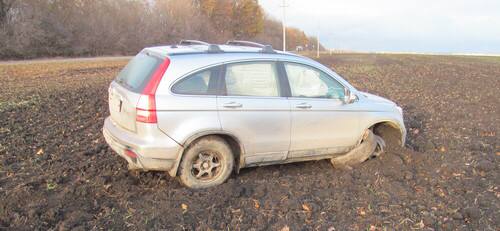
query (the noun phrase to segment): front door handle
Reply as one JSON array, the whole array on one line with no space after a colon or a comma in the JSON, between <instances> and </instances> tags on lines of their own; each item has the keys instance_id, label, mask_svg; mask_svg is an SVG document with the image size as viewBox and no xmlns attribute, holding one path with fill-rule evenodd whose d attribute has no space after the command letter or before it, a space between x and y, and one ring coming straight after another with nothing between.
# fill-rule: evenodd
<instances>
[{"instance_id":1,"label":"front door handle","mask_svg":"<svg viewBox=\"0 0 500 231\"><path fill-rule=\"evenodd\" d=\"M230 102L223 104L223 107L230 108L237 108L242 107L242 104L235 102Z\"/></svg>"},{"instance_id":2,"label":"front door handle","mask_svg":"<svg viewBox=\"0 0 500 231\"><path fill-rule=\"evenodd\" d=\"M298 108L304 109L308 109L312 107L310 104L306 103L301 103L295 106Z\"/></svg>"}]
</instances>

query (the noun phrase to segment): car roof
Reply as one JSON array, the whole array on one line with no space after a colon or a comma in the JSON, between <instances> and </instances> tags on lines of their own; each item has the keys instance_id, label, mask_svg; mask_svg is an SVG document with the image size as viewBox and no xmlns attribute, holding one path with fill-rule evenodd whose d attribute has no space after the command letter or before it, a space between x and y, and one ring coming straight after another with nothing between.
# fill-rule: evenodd
<instances>
[{"instance_id":1,"label":"car roof","mask_svg":"<svg viewBox=\"0 0 500 231\"><path fill-rule=\"evenodd\" d=\"M209 45L211 46L215 46L220 50L213 52L210 51L210 47L207 45L177 45L157 46L145 48L145 50L154 53L159 56L164 57L182 55L197 55L201 54L212 55L218 55L240 53L248 53L257 55L262 57L267 54L278 55L285 55L299 57L303 57L292 53L274 50L269 51L259 47L228 45L224 44L222 45Z\"/></svg>"}]
</instances>

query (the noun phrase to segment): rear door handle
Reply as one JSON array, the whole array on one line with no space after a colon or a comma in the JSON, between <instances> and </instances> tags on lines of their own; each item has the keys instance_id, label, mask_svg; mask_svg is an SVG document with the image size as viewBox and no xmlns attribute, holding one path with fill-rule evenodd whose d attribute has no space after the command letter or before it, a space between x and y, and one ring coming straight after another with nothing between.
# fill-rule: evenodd
<instances>
[{"instance_id":1,"label":"rear door handle","mask_svg":"<svg viewBox=\"0 0 500 231\"><path fill-rule=\"evenodd\" d=\"M242 104L235 102L227 102L229 103L225 103L224 102L223 107L230 108L237 108L242 107Z\"/></svg>"},{"instance_id":2,"label":"rear door handle","mask_svg":"<svg viewBox=\"0 0 500 231\"><path fill-rule=\"evenodd\" d=\"M298 108L304 109L308 109L312 107L310 104L306 103L301 103L295 106Z\"/></svg>"}]
</instances>

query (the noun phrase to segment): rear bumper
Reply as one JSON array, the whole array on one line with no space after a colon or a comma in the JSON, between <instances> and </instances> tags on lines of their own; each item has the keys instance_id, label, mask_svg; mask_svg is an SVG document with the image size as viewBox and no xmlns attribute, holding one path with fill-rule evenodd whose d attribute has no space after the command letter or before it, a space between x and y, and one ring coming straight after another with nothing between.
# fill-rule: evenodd
<instances>
[{"instance_id":1,"label":"rear bumper","mask_svg":"<svg viewBox=\"0 0 500 231\"><path fill-rule=\"evenodd\" d=\"M126 130L119 127L109 117L104 121L103 134L105 139L109 146L129 163L129 169L152 170L168 171L174 168L180 154L182 147L158 129L156 125L145 124L140 128L138 128L138 134ZM135 159L125 154L125 150L131 150L138 155ZM140 133L148 135L141 136Z\"/></svg>"}]
</instances>

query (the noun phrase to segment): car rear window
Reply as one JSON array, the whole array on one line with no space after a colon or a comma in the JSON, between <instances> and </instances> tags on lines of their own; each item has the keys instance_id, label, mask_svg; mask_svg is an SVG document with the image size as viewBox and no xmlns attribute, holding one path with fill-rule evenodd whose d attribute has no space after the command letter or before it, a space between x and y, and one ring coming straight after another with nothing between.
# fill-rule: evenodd
<instances>
[{"instance_id":1,"label":"car rear window","mask_svg":"<svg viewBox=\"0 0 500 231\"><path fill-rule=\"evenodd\" d=\"M144 53L140 53L133 58L129 62L121 71L118 75L115 81L124 87L134 92L140 93L148 82L153 73L162 62L162 59Z\"/></svg>"}]
</instances>

